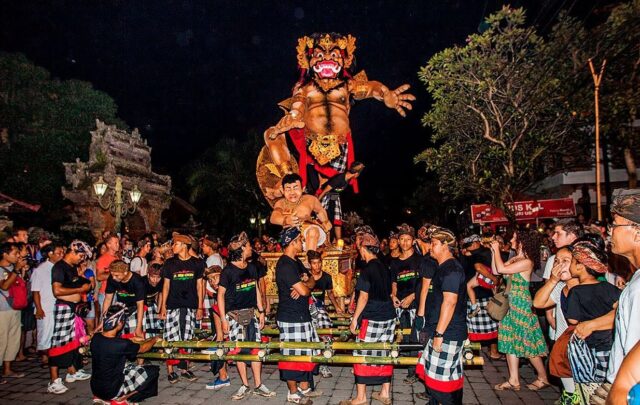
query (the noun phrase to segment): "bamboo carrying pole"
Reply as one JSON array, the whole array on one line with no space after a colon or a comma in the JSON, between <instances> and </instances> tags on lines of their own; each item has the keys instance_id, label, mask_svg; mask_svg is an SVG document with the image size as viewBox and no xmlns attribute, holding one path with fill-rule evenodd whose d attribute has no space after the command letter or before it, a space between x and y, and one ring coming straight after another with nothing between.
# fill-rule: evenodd
<instances>
[{"instance_id":1,"label":"bamboo carrying pole","mask_svg":"<svg viewBox=\"0 0 640 405\"><path fill-rule=\"evenodd\" d=\"M269 354L262 357L255 355L227 355L219 356L212 354L204 354L156 353L149 352L137 355L139 358L168 360L169 359L203 361L230 360L248 362L278 362L282 361L293 362L318 363L329 364L359 364L382 365L416 366L418 359L415 357L397 357L399 358L364 356L336 355L330 358L322 356L287 356L280 354ZM463 360L463 364L469 366L480 366L484 364L484 358L477 356L470 360Z\"/></svg>"},{"instance_id":2,"label":"bamboo carrying pole","mask_svg":"<svg viewBox=\"0 0 640 405\"><path fill-rule=\"evenodd\" d=\"M342 350L420 350L425 346L420 344L408 344L381 342L263 342L227 342L205 341L176 341L172 342L164 341L158 341L153 347L160 348L199 348L203 349L210 348L225 348L229 349L240 348L273 349L317 349L322 350L327 349ZM464 347L473 350L480 350L480 343L470 343Z\"/></svg>"},{"instance_id":3,"label":"bamboo carrying pole","mask_svg":"<svg viewBox=\"0 0 640 405\"><path fill-rule=\"evenodd\" d=\"M595 115L595 142L596 164L595 170L596 174L596 193L597 215L598 220L602 222L601 192L601 178L600 155L600 144L599 121L599 91L601 82L606 64L606 58L602 63L599 74L596 74L592 59L588 59L589 66L594 83Z\"/></svg>"}]
</instances>

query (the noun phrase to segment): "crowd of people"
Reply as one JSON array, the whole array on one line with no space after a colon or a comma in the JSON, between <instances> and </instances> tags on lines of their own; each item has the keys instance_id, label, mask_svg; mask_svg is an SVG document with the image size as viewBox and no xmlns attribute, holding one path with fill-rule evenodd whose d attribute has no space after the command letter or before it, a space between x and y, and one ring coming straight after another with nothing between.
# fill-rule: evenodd
<instances>
[{"instance_id":1,"label":"crowd of people","mask_svg":"<svg viewBox=\"0 0 640 405\"><path fill-rule=\"evenodd\" d=\"M164 244L158 234L149 234L135 242L106 231L95 247L77 239L66 245L44 235L29 241L29 230L18 227L0 247L0 357L3 362L2 385L25 376L13 368L13 363L38 356L43 368L49 368L48 392L61 395L76 381L90 380L95 404L129 404L156 395L160 366L137 358L161 339L172 342L192 340L197 330L210 324L213 340L263 342L262 329L272 321L279 330L280 342L317 342L330 340L331 336L319 336L317 330L331 327L330 304L338 315L348 318L357 342L394 342L397 329L410 329L401 342L424 347L421 351L402 353L419 359L416 367L410 367L402 384L422 384L426 389L417 396L431 404L462 404L464 351L466 340L483 343L491 362L507 361L509 379L492 387L497 391L522 390L519 362L525 358L535 371L537 379L525 387L532 391L545 390L556 376L562 384L561 404L596 403L625 404L627 392L639 381L640 329L632 320L640 318L639 282L635 271L640 265L640 194L621 196L612 207L608 229L600 223L585 225L574 219L559 220L546 228L529 227L461 236L444 227L425 223L417 229L407 224L399 225L388 237L380 239L369 225L358 226L339 248L353 250L354 293L343 301L334 295L332 277L322 271L323 252L337 248L326 243L314 250L305 250L305 232L297 226L284 227L277 240L266 236L252 240L244 232L232 237L225 246L219 238L173 233ZM314 377L332 378L331 368L311 363L281 361L278 365L281 380L286 381L288 403L309 403L322 393L316 389ZM340 405L368 404L367 385L381 385L371 398L384 404L392 404L390 386L394 372L391 365L353 364L356 397L343 400ZM277 394L263 383L261 361L235 362L240 381L231 398L237 401L253 394L271 398ZM187 360L166 360L168 383L197 380ZM216 391L231 386L228 362L211 361L212 380L203 386ZM262 252L280 252L273 277L278 294L276 311L267 295L267 268ZM316 355L319 351L306 348L281 349L282 355ZM390 356L387 350L355 350L354 356ZM241 349L229 354L255 354L257 349ZM499 303L507 303L509 311L499 311Z\"/></svg>"}]
</instances>

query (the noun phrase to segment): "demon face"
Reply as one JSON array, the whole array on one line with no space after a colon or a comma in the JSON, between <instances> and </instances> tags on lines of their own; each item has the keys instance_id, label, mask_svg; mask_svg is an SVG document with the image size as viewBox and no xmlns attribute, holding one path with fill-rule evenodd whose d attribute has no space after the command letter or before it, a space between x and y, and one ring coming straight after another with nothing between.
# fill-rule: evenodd
<instances>
[{"instance_id":1,"label":"demon face","mask_svg":"<svg viewBox=\"0 0 640 405\"><path fill-rule=\"evenodd\" d=\"M355 50L355 38L350 35L345 36L334 33L330 34L314 34L310 37L303 37L298 40L298 61L299 67L306 70L310 70L314 78L322 80L326 79L330 80L339 78L343 70L349 68L353 60L353 53Z\"/></svg>"}]
</instances>

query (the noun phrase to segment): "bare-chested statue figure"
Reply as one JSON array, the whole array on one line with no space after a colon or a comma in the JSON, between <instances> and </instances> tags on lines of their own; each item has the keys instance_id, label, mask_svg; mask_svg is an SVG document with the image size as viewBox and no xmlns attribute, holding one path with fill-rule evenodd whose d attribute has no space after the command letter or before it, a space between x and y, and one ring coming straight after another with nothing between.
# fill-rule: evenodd
<instances>
[{"instance_id":1,"label":"bare-chested statue figure","mask_svg":"<svg viewBox=\"0 0 640 405\"><path fill-rule=\"evenodd\" d=\"M287 227L295 226L301 228L304 244L304 251L315 250L327 241L327 233L331 228L331 224L328 218L326 210L322 206L317 197L307 194L303 194L302 181L298 174L288 174L283 177L282 184L284 197L276 202L270 218L270 223Z\"/></svg>"},{"instance_id":2,"label":"bare-chested statue figure","mask_svg":"<svg viewBox=\"0 0 640 405\"><path fill-rule=\"evenodd\" d=\"M264 136L266 146L258 157L257 172L259 184L271 206L282 196L280 182L285 174L298 172L302 179L302 185L311 194L316 194L326 180L345 172L355 160L349 117L352 100L374 98L385 103L387 107L394 109L403 117L412 108L410 101L416 99L413 95L405 93L410 87L406 84L392 91L380 82L368 80L364 70L353 77L350 70L354 59L355 37L333 33L329 34L322 33L298 39L297 56L300 78L293 90L292 97L278 104L287 112L276 125L266 130ZM287 146L286 134L288 134L298 154L296 162ZM350 183L357 193L357 179L352 179Z\"/></svg>"}]
</instances>

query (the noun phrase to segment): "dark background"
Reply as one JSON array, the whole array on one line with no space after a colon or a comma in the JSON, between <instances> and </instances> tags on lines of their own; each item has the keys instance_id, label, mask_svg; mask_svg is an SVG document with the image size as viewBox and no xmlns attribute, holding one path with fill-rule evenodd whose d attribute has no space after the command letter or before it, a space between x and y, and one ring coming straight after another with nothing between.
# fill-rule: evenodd
<instances>
[{"instance_id":1,"label":"dark background","mask_svg":"<svg viewBox=\"0 0 640 405\"><path fill-rule=\"evenodd\" d=\"M138 127L153 149L154 170L174 176L175 191L179 195L186 196L180 170L223 136L244 139L250 133L261 133L279 119L282 114L275 104L289 96L297 77L295 49L297 38L311 33L333 31L357 37L355 73L364 68L370 79L378 80L392 88L408 82L417 99L412 110L405 119L375 100L360 101L352 108L351 123L357 159L368 166L361 179L361 195L346 195L346 210L356 209L372 222L387 228L397 221L443 214L447 205L431 198L421 212L408 214L409 199L418 184L428 184L437 180L433 175L424 175L424 168L413 164L412 158L429 145L429 132L419 122L429 106L429 96L417 77L417 72L433 54L447 47L464 44L468 35L481 29L483 19L503 5L500 1L297 1L62 1L4 1L0 6L0 48L5 51L20 52L61 79L75 78L92 82L96 88L110 94L119 106L119 116L132 127ZM567 9L581 17L592 17L600 2L558 0L536 1L511 1L512 6L525 6L530 22L545 32L560 9Z\"/></svg>"}]
</instances>

